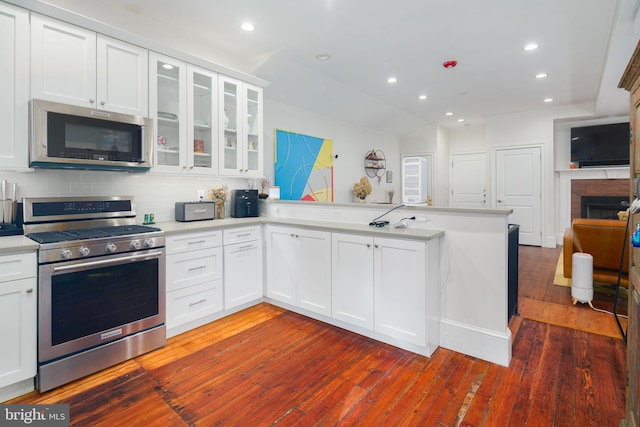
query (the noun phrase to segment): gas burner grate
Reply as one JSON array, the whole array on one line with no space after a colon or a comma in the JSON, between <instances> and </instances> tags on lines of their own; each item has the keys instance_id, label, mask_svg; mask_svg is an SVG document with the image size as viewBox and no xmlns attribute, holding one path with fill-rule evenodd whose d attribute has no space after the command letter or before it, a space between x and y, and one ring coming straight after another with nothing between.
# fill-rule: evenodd
<instances>
[{"instance_id":1,"label":"gas burner grate","mask_svg":"<svg viewBox=\"0 0 640 427\"><path fill-rule=\"evenodd\" d=\"M41 244L80 240L104 238L131 235L147 233L151 232L162 231L158 228L139 225L125 225L119 226L66 230L30 233L25 236Z\"/></svg>"}]
</instances>

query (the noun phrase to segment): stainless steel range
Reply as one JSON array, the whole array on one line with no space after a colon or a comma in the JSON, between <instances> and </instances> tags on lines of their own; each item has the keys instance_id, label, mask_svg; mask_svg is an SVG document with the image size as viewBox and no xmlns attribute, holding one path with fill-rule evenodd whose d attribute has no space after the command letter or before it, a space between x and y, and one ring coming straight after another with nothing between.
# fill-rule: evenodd
<instances>
[{"instance_id":1,"label":"stainless steel range","mask_svg":"<svg viewBox=\"0 0 640 427\"><path fill-rule=\"evenodd\" d=\"M74 198L24 198L23 205L25 235L40 244L39 257L38 298L38 367L37 386L40 391L45 391L165 345L166 341L165 318L165 240L161 229L135 224L136 215L133 197L78 197Z\"/></svg>"}]
</instances>

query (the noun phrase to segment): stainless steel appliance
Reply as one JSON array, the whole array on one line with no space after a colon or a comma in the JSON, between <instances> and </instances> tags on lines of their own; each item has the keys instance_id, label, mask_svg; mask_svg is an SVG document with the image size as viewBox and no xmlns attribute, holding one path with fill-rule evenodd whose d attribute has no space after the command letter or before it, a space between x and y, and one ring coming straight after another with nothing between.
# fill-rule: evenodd
<instances>
[{"instance_id":1,"label":"stainless steel appliance","mask_svg":"<svg viewBox=\"0 0 640 427\"><path fill-rule=\"evenodd\" d=\"M39 256L38 299L38 363L37 386L40 391L45 391L162 346L166 344L165 311L165 239L161 229L135 224L134 197L79 197L75 198L25 198L23 202L25 235L40 244Z\"/></svg>"},{"instance_id":2,"label":"stainless steel appliance","mask_svg":"<svg viewBox=\"0 0 640 427\"><path fill-rule=\"evenodd\" d=\"M258 190L241 189L239 190L234 190L231 200L231 213L232 217L240 218L247 217L258 217L259 215Z\"/></svg>"},{"instance_id":3,"label":"stainless steel appliance","mask_svg":"<svg viewBox=\"0 0 640 427\"><path fill-rule=\"evenodd\" d=\"M34 99L31 104L31 124L30 165L34 167L97 169L115 170L145 171L153 166L153 121L148 118Z\"/></svg>"}]
</instances>

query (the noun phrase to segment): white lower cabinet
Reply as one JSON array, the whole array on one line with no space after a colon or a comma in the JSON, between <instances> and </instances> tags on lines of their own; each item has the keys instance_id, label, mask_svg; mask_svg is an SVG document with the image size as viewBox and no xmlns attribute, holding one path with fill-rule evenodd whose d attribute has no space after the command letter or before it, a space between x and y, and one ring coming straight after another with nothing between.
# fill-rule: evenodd
<instances>
[{"instance_id":1,"label":"white lower cabinet","mask_svg":"<svg viewBox=\"0 0 640 427\"><path fill-rule=\"evenodd\" d=\"M426 314L426 247L424 242L337 233L332 234L332 312L334 318L354 325L421 346L425 346L427 325Z\"/></svg>"},{"instance_id":2,"label":"white lower cabinet","mask_svg":"<svg viewBox=\"0 0 640 427\"><path fill-rule=\"evenodd\" d=\"M166 304L166 324L169 336L182 332L179 327L205 318L222 310L223 306L223 264L222 231L211 231L210 232L192 233L167 237L166 242L167 259L166 288L167 293Z\"/></svg>"},{"instance_id":3,"label":"white lower cabinet","mask_svg":"<svg viewBox=\"0 0 640 427\"><path fill-rule=\"evenodd\" d=\"M331 233L327 232L298 228L268 225L266 229L266 244L267 278L266 293L269 298L307 309L320 314L331 316Z\"/></svg>"},{"instance_id":4,"label":"white lower cabinet","mask_svg":"<svg viewBox=\"0 0 640 427\"><path fill-rule=\"evenodd\" d=\"M252 226L230 229L225 229L223 234L224 248L224 309L230 309L263 297L263 258L260 226Z\"/></svg>"},{"instance_id":5,"label":"white lower cabinet","mask_svg":"<svg viewBox=\"0 0 640 427\"><path fill-rule=\"evenodd\" d=\"M422 346L426 345L426 248L424 242L383 238L375 238L374 243L374 302L375 324L374 328L377 332Z\"/></svg>"},{"instance_id":6,"label":"white lower cabinet","mask_svg":"<svg viewBox=\"0 0 640 427\"><path fill-rule=\"evenodd\" d=\"M12 254L0 256L0 335L3 349L0 353L0 389L34 377L36 373L37 347L37 261L35 252L34 253ZM1 401L11 396L4 396L3 391L0 390Z\"/></svg>"},{"instance_id":7,"label":"white lower cabinet","mask_svg":"<svg viewBox=\"0 0 640 427\"><path fill-rule=\"evenodd\" d=\"M374 277L373 264L373 238L368 236L332 233L332 316L336 319L367 329L372 330L374 326L374 290L373 281Z\"/></svg>"}]
</instances>

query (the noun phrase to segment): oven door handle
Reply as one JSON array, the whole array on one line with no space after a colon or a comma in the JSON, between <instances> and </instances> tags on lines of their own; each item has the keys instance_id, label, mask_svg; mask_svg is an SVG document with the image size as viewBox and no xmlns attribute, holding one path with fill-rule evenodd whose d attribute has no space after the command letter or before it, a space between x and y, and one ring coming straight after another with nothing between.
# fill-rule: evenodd
<instances>
[{"instance_id":1,"label":"oven door handle","mask_svg":"<svg viewBox=\"0 0 640 427\"><path fill-rule=\"evenodd\" d=\"M90 261L78 264L68 265L54 266L52 271L57 272L75 269L83 267L89 267L98 266L116 263L120 263L128 261L136 261L136 260L152 258L161 256L164 253L161 251L142 254L136 255L136 254L127 256L125 257L113 258L106 260L98 260Z\"/></svg>"}]
</instances>

